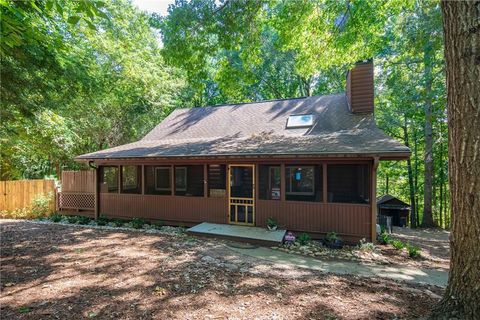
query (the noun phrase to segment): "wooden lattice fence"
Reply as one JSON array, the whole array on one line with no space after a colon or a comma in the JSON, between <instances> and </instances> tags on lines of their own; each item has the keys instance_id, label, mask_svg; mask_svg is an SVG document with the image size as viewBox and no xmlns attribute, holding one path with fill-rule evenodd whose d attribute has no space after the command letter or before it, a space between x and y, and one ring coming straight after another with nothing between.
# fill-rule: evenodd
<instances>
[{"instance_id":1,"label":"wooden lattice fence","mask_svg":"<svg viewBox=\"0 0 480 320\"><path fill-rule=\"evenodd\" d=\"M57 195L58 201L58 209L61 211L89 211L93 212L95 209L95 171L91 170L86 171L62 171L61 190Z\"/></svg>"}]
</instances>

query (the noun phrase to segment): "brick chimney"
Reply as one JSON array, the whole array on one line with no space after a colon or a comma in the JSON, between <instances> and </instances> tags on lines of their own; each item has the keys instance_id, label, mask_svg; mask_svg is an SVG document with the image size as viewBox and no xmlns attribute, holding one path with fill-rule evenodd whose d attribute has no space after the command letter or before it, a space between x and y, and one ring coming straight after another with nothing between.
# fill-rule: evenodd
<instances>
[{"instance_id":1,"label":"brick chimney","mask_svg":"<svg viewBox=\"0 0 480 320\"><path fill-rule=\"evenodd\" d=\"M353 113L374 113L374 80L373 59L363 61L357 62L353 68L347 73L346 92L350 111Z\"/></svg>"}]
</instances>

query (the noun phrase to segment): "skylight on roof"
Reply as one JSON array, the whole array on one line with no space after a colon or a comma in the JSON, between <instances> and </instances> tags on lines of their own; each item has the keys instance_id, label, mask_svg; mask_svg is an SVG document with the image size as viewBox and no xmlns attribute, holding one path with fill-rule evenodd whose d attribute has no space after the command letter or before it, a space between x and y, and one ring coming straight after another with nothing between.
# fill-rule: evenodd
<instances>
[{"instance_id":1,"label":"skylight on roof","mask_svg":"<svg viewBox=\"0 0 480 320\"><path fill-rule=\"evenodd\" d=\"M309 127L313 125L313 115L311 114L305 114L303 115L290 115L287 121L287 123L286 127L289 128L294 128Z\"/></svg>"}]
</instances>

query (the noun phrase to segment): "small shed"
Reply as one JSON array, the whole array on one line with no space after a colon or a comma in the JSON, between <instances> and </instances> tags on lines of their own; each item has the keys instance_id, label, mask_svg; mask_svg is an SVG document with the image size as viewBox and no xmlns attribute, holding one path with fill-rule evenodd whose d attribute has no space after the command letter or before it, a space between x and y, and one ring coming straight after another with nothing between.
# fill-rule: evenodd
<instances>
[{"instance_id":1,"label":"small shed","mask_svg":"<svg viewBox=\"0 0 480 320\"><path fill-rule=\"evenodd\" d=\"M377 212L379 217L382 216L392 217L392 226L406 227L408 224L408 220L410 208L410 205L391 195L386 194L377 198Z\"/></svg>"}]
</instances>

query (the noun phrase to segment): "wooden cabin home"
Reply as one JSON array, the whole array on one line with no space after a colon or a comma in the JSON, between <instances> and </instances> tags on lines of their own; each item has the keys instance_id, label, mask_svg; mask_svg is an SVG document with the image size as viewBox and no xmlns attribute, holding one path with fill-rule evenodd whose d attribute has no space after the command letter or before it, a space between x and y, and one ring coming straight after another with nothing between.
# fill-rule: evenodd
<instances>
[{"instance_id":1,"label":"wooden cabin home","mask_svg":"<svg viewBox=\"0 0 480 320\"><path fill-rule=\"evenodd\" d=\"M385 134L376 126L374 118L374 94L373 61L364 61L356 65L347 75L346 92L331 95L195 108L176 109L140 141L79 156L75 159L96 168L95 214L123 218L139 217L152 220L161 220L170 225L193 225L203 222L265 227L268 217L275 218L283 228L297 232L306 232L317 238L335 230L345 241L357 241L363 238L372 241L376 236L376 174L379 160L406 160L410 155L410 149Z\"/></svg>"}]
</instances>

